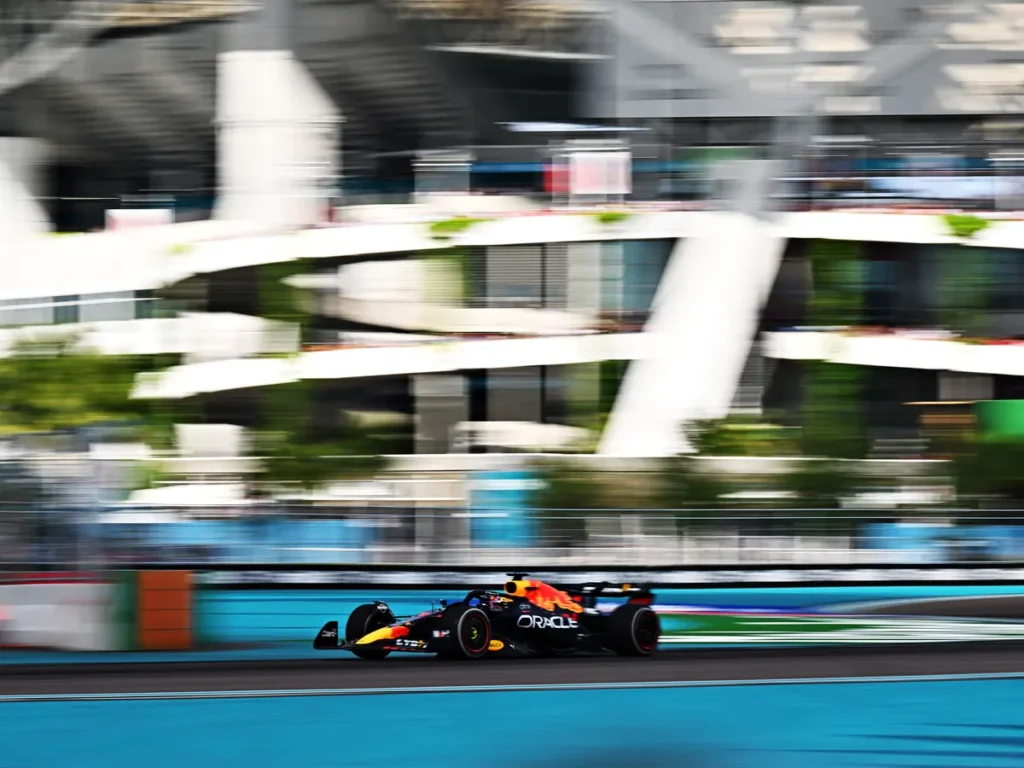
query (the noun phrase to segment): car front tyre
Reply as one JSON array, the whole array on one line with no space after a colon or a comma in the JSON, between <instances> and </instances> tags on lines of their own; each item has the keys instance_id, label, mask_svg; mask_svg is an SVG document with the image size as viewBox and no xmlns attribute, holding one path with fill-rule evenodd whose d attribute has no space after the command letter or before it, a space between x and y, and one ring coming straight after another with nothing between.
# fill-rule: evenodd
<instances>
[{"instance_id":1,"label":"car front tyre","mask_svg":"<svg viewBox=\"0 0 1024 768\"><path fill-rule=\"evenodd\" d=\"M447 609L442 618L442 628L449 632L444 648L438 653L441 657L452 659L478 659L487 655L492 637L491 625L487 614L481 609L465 605L455 605Z\"/></svg>"},{"instance_id":2,"label":"car front tyre","mask_svg":"<svg viewBox=\"0 0 1024 768\"><path fill-rule=\"evenodd\" d=\"M346 622L345 635L346 642L353 642L370 633L387 626L391 623L393 616L390 611L384 612L379 609L376 604L363 604L354 609ZM359 658L369 660L378 660L386 658L391 651L367 648L354 648L351 652Z\"/></svg>"}]
</instances>

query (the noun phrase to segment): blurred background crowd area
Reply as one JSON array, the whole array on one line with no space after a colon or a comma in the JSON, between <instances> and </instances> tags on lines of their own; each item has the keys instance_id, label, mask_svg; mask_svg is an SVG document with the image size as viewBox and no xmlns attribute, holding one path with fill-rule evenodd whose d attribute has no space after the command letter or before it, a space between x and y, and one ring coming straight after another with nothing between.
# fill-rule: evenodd
<instances>
[{"instance_id":1,"label":"blurred background crowd area","mask_svg":"<svg viewBox=\"0 0 1024 768\"><path fill-rule=\"evenodd\" d=\"M866 0L860 2L491 0L0 0L0 562L60 568L148 562L315 563L874 563L1020 559L1024 545L1024 233L1018 220L1024 210L1024 15L1021 4Z\"/></svg>"},{"instance_id":2,"label":"blurred background crowd area","mask_svg":"<svg viewBox=\"0 0 1024 768\"><path fill-rule=\"evenodd\" d=\"M550 169L568 141L628 144L633 162L630 198L712 205L722 196L719 167L738 158L786 157L788 184L772 193L789 207L936 206L1014 211L1020 208L1024 138L1020 123L1019 4L864 0L860 3L712 2L588 2L584 0L363 0L359 2L212 0L144 0L104 2L4 0L3 7L3 134L36 140L17 149L21 163L35 168L31 183L57 231L101 230L110 207L173 207L178 222L209 217L218 191L217 144L231 119L218 95L218 69L225 53L250 48L290 50L336 107L333 122L341 138L338 157L321 179L337 202L403 202L435 186L550 200L557 181Z\"/></svg>"}]
</instances>

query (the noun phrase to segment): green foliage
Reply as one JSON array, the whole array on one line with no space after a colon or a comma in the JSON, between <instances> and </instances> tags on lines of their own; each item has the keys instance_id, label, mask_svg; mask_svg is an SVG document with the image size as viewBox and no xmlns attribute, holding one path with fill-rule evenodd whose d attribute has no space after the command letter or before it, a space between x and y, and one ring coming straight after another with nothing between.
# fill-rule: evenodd
<instances>
[{"instance_id":1,"label":"green foliage","mask_svg":"<svg viewBox=\"0 0 1024 768\"><path fill-rule=\"evenodd\" d=\"M295 260L263 265L258 268L258 281L260 316L268 320L298 324L302 330L302 338L305 338L305 331L309 325L309 314L303 305L303 291L284 282L289 278L307 272L309 268L305 260Z\"/></svg>"},{"instance_id":2,"label":"green foliage","mask_svg":"<svg viewBox=\"0 0 1024 768\"><path fill-rule=\"evenodd\" d=\"M567 462L545 462L535 467L539 482L531 498L531 505L537 510L590 510L606 508L598 473L577 466Z\"/></svg>"},{"instance_id":3,"label":"green foliage","mask_svg":"<svg viewBox=\"0 0 1024 768\"><path fill-rule=\"evenodd\" d=\"M656 490L658 507L664 509L706 508L716 506L719 502L719 498L725 491L725 485L714 475L708 472L702 462L691 456L678 456L662 460Z\"/></svg>"},{"instance_id":4,"label":"green foliage","mask_svg":"<svg viewBox=\"0 0 1024 768\"><path fill-rule=\"evenodd\" d=\"M332 425L322 423L322 414L316 412L317 402L315 384L307 380L263 388L260 392L258 427L253 431L253 450L264 460L259 480L266 490L312 490L334 480L371 477L383 467L382 442L371 432L352 422L332 431ZM310 315L303 303L302 291L287 284L287 278L308 271L308 264L301 260L261 266L259 274L260 315L266 319L298 325L305 340L310 324Z\"/></svg>"},{"instance_id":5,"label":"green foliage","mask_svg":"<svg viewBox=\"0 0 1024 768\"><path fill-rule=\"evenodd\" d=\"M967 239L973 238L977 234L990 226L991 224L990 220L978 216L963 214L945 214L942 219L951 235L958 238Z\"/></svg>"},{"instance_id":6,"label":"green foliage","mask_svg":"<svg viewBox=\"0 0 1024 768\"><path fill-rule=\"evenodd\" d=\"M798 440L786 428L745 417L731 416L724 419L696 422L689 427L690 438L698 455L707 456L733 456L774 457L795 455L799 449Z\"/></svg>"},{"instance_id":7,"label":"green foliage","mask_svg":"<svg viewBox=\"0 0 1024 768\"><path fill-rule=\"evenodd\" d=\"M584 540L587 534L587 519L594 511L607 508L607 503L602 496L602 486L599 473L580 468L568 462L543 462L534 467L539 481L530 497L530 504L539 523L543 540L550 542L578 542Z\"/></svg>"},{"instance_id":8,"label":"green foliage","mask_svg":"<svg viewBox=\"0 0 1024 768\"><path fill-rule=\"evenodd\" d=\"M332 481L372 478L384 468L385 460L379 453L364 453L368 442L360 436L347 434L348 440L295 442L288 433L261 431L257 436L256 449L264 461L260 479L265 489L313 491Z\"/></svg>"},{"instance_id":9,"label":"green foliage","mask_svg":"<svg viewBox=\"0 0 1024 768\"><path fill-rule=\"evenodd\" d=\"M795 495L794 505L805 508L828 509L840 507L841 499L855 489L855 476L848 471L843 462L824 460L799 461L798 466L782 477L782 489Z\"/></svg>"},{"instance_id":10,"label":"green foliage","mask_svg":"<svg viewBox=\"0 0 1024 768\"><path fill-rule=\"evenodd\" d=\"M788 503L795 508L803 510L817 510L813 512L806 511L796 516L788 515L784 523L791 535L832 536L852 536L857 534L863 523L863 514L861 510L843 508L843 500L858 491L858 476L845 462L824 460L804 460L788 474L781 476L781 490L794 494Z\"/></svg>"},{"instance_id":11,"label":"green foliage","mask_svg":"<svg viewBox=\"0 0 1024 768\"><path fill-rule=\"evenodd\" d=\"M168 255L172 257L187 255L194 251L194 245L190 243L180 243L169 246L168 250Z\"/></svg>"},{"instance_id":12,"label":"green foliage","mask_svg":"<svg viewBox=\"0 0 1024 768\"><path fill-rule=\"evenodd\" d=\"M847 241L819 240L814 242L810 255L813 290L808 306L808 325L821 327L855 325L861 322L862 305L863 265L861 259L861 244Z\"/></svg>"},{"instance_id":13,"label":"green foliage","mask_svg":"<svg viewBox=\"0 0 1024 768\"><path fill-rule=\"evenodd\" d=\"M864 372L860 367L820 361L805 362L805 397L801 443L802 453L811 456L854 459L865 457L868 446L868 440L863 422L862 399Z\"/></svg>"},{"instance_id":14,"label":"green foliage","mask_svg":"<svg viewBox=\"0 0 1024 768\"><path fill-rule=\"evenodd\" d=\"M598 372L599 377L598 392L598 413L605 418L610 413L622 384L629 361L619 360L606 360L599 363Z\"/></svg>"},{"instance_id":15,"label":"green foliage","mask_svg":"<svg viewBox=\"0 0 1024 768\"><path fill-rule=\"evenodd\" d=\"M447 240L465 232L474 225L481 222L487 221L487 219L475 218L459 216L455 218L433 222L429 229L431 237L436 240Z\"/></svg>"},{"instance_id":16,"label":"green foliage","mask_svg":"<svg viewBox=\"0 0 1024 768\"><path fill-rule=\"evenodd\" d=\"M983 249L960 246L950 246L942 249L940 264L940 316L943 326L950 330L967 335L982 334L988 319L987 310L991 286L989 254Z\"/></svg>"},{"instance_id":17,"label":"green foliage","mask_svg":"<svg viewBox=\"0 0 1024 768\"><path fill-rule=\"evenodd\" d=\"M455 285L445 285L444 290L451 292L453 287L457 287L458 296L454 297L448 292L448 297L457 298L457 302L464 305L477 295L473 260L468 249L460 247L454 247L449 249L427 253L424 257L427 261L440 263L446 268L446 272L450 272L449 278L454 279Z\"/></svg>"},{"instance_id":18,"label":"green foliage","mask_svg":"<svg viewBox=\"0 0 1024 768\"><path fill-rule=\"evenodd\" d=\"M1003 438L996 440L972 439L961 444L951 463L954 484L961 499L983 499L998 500L1015 506L1024 501L1024 474L1020 471L1024 463L1024 441Z\"/></svg>"},{"instance_id":19,"label":"green foliage","mask_svg":"<svg viewBox=\"0 0 1024 768\"><path fill-rule=\"evenodd\" d=\"M17 342L8 357L0 360L0 431L8 434L59 431L100 423L148 421L152 413L152 404L129 399L136 375L152 366L152 361L131 356L103 355L78 349L78 336L66 334L45 339Z\"/></svg>"},{"instance_id":20,"label":"green foliage","mask_svg":"<svg viewBox=\"0 0 1024 768\"><path fill-rule=\"evenodd\" d=\"M381 439L378 432L364 427L351 418L335 431L321 422L314 410L316 402L314 384L308 380L265 388L261 394L260 428L254 432L254 449L263 459L262 483L269 488L281 489L298 487L307 492L333 480L371 477L383 468L386 441Z\"/></svg>"},{"instance_id":21,"label":"green foliage","mask_svg":"<svg viewBox=\"0 0 1024 768\"><path fill-rule=\"evenodd\" d=\"M819 361L805 363L805 401L801 448L806 455L840 458L860 458L866 454L867 442L862 413L863 371L858 367ZM862 303L860 244L843 241L816 241L810 256L814 289L808 308L809 324L813 326L849 326L860 324Z\"/></svg>"},{"instance_id":22,"label":"green foliage","mask_svg":"<svg viewBox=\"0 0 1024 768\"><path fill-rule=\"evenodd\" d=\"M145 462L137 465L133 468L133 475L130 485L130 490L138 490L154 488L158 486L165 480L170 480L171 476L160 468L158 463Z\"/></svg>"},{"instance_id":23,"label":"green foliage","mask_svg":"<svg viewBox=\"0 0 1024 768\"><path fill-rule=\"evenodd\" d=\"M631 215L629 212L621 211L601 211L595 214L595 218L602 224L607 225L612 225L624 222L629 219Z\"/></svg>"}]
</instances>

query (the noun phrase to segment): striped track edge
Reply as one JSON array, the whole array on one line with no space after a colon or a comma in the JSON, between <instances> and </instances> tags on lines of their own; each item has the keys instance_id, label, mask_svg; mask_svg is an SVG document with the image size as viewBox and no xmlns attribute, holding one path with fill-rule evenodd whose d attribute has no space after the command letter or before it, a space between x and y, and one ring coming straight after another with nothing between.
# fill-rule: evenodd
<instances>
[{"instance_id":1,"label":"striped track edge","mask_svg":"<svg viewBox=\"0 0 1024 768\"><path fill-rule=\"evenodd\" d=\"M951 674L943 675L839 677L751 679L691 681L615 682L509 685L396 687L366 688L190 691L149 692L129 693L120 692L65 694L24 694L0 695L0 703L122 701L193 699L272 698L421 694L532 692L585 690L683 689L688 688L787 685L959 682L990 680L1024 680L1024 672Z\"/></svg>"}]
</instances>

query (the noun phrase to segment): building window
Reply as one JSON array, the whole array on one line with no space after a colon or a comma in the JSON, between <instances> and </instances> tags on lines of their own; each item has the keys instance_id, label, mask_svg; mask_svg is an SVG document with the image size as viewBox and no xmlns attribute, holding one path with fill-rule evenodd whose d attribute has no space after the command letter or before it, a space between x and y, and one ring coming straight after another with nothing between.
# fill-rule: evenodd
<instances>
[{"instance_id":1,"label":"building window","mask_svg":"<svg viewBox=\"0 0 1024 768\"><path fill-rule=\"evenodd\" d=\"M135 297L132 291L117 292L94 294L83 297L80 307L80 322L88 322L121 321L135 319Z\"/></svg>"},{"instance_id":2,"label":"building window","mask_svg":"<svg viewBox=\"0 0 1024 768\"><path fill-rule=\"evenodd\" d=\"M136 319L153 319L156 315L156 299L152 290L142 290L140 291L135 291L135 313L134 315Z\"/></svg>"},{"instance_id":3,"label":"building window","mask_svg":"<svg viewBox=\"0 0 1024 768\"><path fill-rule=\"evenodd\" d=\"M48 298L43 300L37 299L13 299L0 301L0 326L50 325L53 321L53 308L52 301Z\"/></svg>"},{"instance_id":4,"label":"building window","mask_svg":"<svg viewBox=\"0 0 1024 768\"><path fill-rule=\"evenodd\" d=\"M79 322L79 305L80 297L77 295L70 295L66 296L59 296L54 298L53 322L56 324L70 324Z\"/></svg>"}]
</instances>

